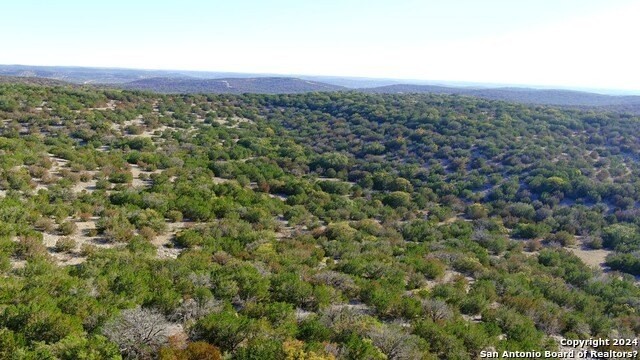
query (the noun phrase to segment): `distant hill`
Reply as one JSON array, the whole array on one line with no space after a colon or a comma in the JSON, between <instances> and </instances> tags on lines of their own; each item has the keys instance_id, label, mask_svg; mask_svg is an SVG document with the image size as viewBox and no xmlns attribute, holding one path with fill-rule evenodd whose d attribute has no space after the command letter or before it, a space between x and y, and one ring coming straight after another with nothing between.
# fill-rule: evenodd
<instances>
[{"instance_id":1,"label":"distant hill","mask_svg":"<svg viewBox=\"0 0 640 360\"><path fill-rule=\"evenodd\" d=\"M142 79L157 78L170 78L215 79L238 78L289 77L335 85L350 88L367 88L401 83L397 80L370 78L331 76L284 75L259 73L218 72L181 70L155 70L83 67L61 66L2 65L0 66L0 76L11 76L37 78L46 78L57 79L80 84L122 84Z\"/></svg>"},{"instance_id":2,"label":"distant hill","mask_svg":"<svg viewBox=\"0 0 640 360\"><path fill-rule=\"evenodd\" d=\"M348 90L369 93L387 93L391 94L406 93L454 94L537 105L554 105L578 108L594 108L613 111L640 114L640 96L607 95L584 91L488 86L473 84L458 84L430 85L420 81L385 79L376 79L332 76L308 76L304 75L284 76L265 74L173 70L150 70L106 68L12 65L0 65L0 77L5 76L5 81L30 81L35 84L44 84L55 85L51 79L77 84L85 84L168 93L263 93L267 94L284 93L300 93L318 91L343 91Z\"/></svg>"},{"instance_id":3,"label":"distant hill","mask_svg":"<svg viewBox=\"0 0 640 360\"><path fill-rule=\"evenodd\" d=\"M16 76L4 76L0 75L0 84L11 83L19 83L35 85L58 86L73 85L64 81L47 78L22 77Z\"/></svg>"},{"instance_id":4,"label":"distant hill","mask_svg":"<svg viewBox=\"0 0 640 360\"><path fill-rule=\"evenodd\" d=\"M190 75L177 71L128 69L108 68L71 67L63 66L39 66L17 65L0 65L0 76L10 76L36 78L46 78L60 80L80 84L121 84L141 79L157 77L185 77Z\"/></svg>"},{"instance_id":5,"label":"distant hill","mask_svg":"<svg viewBox=\"0 0 640 360\"><path fill-rule=\"evenodd\" d=\"M90 84L94 83L105 84L120 84L147 77L168 76L165 71L155 71L124 69L113 69L72 67L42 66L7 65L0 65L0 75L7 76L25 77L34 78L46 78L60 80L81 84Z\"/></svg>"},{"instance_id":6,"label":"distant hill","mask_svg":"<svg viewBox=\"0 0 640 360\"><path fill-rule=\"evenodd\" d=\"M571 106L582 107L587 106L594 107L614 107L640 110L640 96L615 96L568 90L517 88L510 87L498 88L465 88L425 85L398 84L365 89L359 90L371 93L424 93L447 94L455 94L479 97L489 99L509 101L532 104L537 104Z\"/></svg>"},{"instance_id":7,"label":"distant hill","mask_svg":"<svg viewBox=\"0 0 640 360\"><path fill-rule=\"evenodd\" d=\"M345 87L295 78L279 77L239 78L209 79L177 78L166 78L152 78L133 81L122 85L122 87L128 89L145 90L166 93L229 93L233 94L250 93L262 93L266 94L287 93L299 93L321 91L337 91L346 90Z\"/></svg>"}]
</instances>

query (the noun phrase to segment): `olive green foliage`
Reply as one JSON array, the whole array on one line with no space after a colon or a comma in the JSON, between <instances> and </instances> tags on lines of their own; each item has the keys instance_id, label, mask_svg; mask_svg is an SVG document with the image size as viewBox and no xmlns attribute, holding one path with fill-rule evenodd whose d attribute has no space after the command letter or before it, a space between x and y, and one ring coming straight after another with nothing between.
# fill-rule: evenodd
<instances>
[{"instance_id":1,"label":"olive green foliage","mask_svg":"<svg viewBox=\"0 0 640 360\"><path fill-rule=\"evenodd\" d=\"M552 336L579 338L639 335L640 294L631 277L588 267L564 247L589 246L613 251L606 263L613 269L640 275L640 218L634 206L640 199L638 154L640 119L623 114L527 106L454 96L315 93L296 95L164 95L90 88L1 84L0 89L0 191L0 359L114 359L123 358L204 359L476 359L484 349L510 350L555 349Z\"/></svg>"}]
</instances>

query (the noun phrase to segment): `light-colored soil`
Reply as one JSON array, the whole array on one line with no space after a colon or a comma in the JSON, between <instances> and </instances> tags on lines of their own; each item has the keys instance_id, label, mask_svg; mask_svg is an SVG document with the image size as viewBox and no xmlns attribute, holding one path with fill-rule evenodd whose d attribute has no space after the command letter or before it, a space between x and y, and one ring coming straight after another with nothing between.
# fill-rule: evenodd
<instances>
[{"instance_id":1,"label":"light-colored soil","mask_svg":"<svg viewBox=\"0 0 640 360\"><path fill-rule=\"evenodd\" d=\"M249 123L253 123L253 121L246 118L234 117L230 120L237 122L235 123L237 124L229 125L229 121L225 118L220 118L214 119L215 122L219 124L223 125L229 128L237 128L239 123L243 123L244 122Z\"/></svg>"},{"instance_id":2,"label":"light-colored soil","mask_svg":"<svg viewBox=\"0 0 640 360\"><path fill-rule=\"evenodd\" d=\"M135 187L144 187L148 185L148 181L146 181L139 179L139 169L137 174L136 175L136 170L132 167L131 171L133 174L132 186Z\"/></svg>"},{"instance_id":3,"label":"light-colored soil","mask_svg":"<svg viewBox=\"0 0 640 360\"><path fill-rule=\"evenodd\" d=\"M88 108L88 110L97 110L101 111L110 110L115 110L117 104L116 100L109 100L106 105L105 107L92 108ZM42 106L44 106L43 104Z\"/></svg>"},{"instance_id":4,"label":"light-colored soil","mask_svg":"<svg viewBox=\"0 0 640 360\"><path fill-rule=\"evenodd\" d=\"M91 193L95 191L96 189L96 180L93 180L93 179L86 182L79 182L73 185L72 191L76 193L80 193L84 191Z\"/></svg>"},{"instance_id":5,"label":"light-colored soil","mask_svg":"<svg viewBox=\"0 0 640 360\"><path fill-rule=\"evenodd\" d=\"M76 218L70 218L66 221L74 221L78 228L77 232L69 236L77 242L75 248L65 253L55 251L56 242L65 236L52 232L43 233L43 244L51 256L59 265L64 266L79 264L87 260L82 255L81 250L84 245L91 245L100 248L109 248L125 246L122 244L114 244L105 242L100 236L89 236L88 232L96 228L97 216L85 221L80 221ZM165 125L152 129L148 127L143 116L138 116L134 119L128 120L120 124L112 124L113 136L118 137L139 137L150 138L157 145L164 141L159 135L166 130L175 128ZM167 223L168 229L165 233L155 237L151 242L157 249L157 257L162 258L176 258L183 249L174 247L173 240L178 232L185 228L197 225L189 222L179 222L177 223ZM51 160L52 165L48 172L49 179L33 178L33 191L48 190L50 186L60 180L64 169L70 169L69 161L49 153L45 155ZM147 171L137 165L131 165L129 169L133 178L131 186L136 187L144 187L149 186L151 182L140 178L142 174L150 175L154 173L159 173L163 170ZM91 180L76 182L70 189L77 194L85 192L91 193L96 190L96 180L93 179L98 171L85 171L91 175ZM235 117L229 120L225 118L215 119L218 123L229 128L235 128L242 123L253 123L253 121L245 118ZM286 221L281 221L277 238L286 238L292 236L295 229L289 226ZM109 111L117 109L119 102L115 100L110 100L102 107L91 108L87 110ZM138 126L143 130L140 134L130 134L126 133L126 127L131 125ZM25 266L27 262L18 258L10 260L13 268L20 268ZM236 180L216 177L212 180L219 184ZM105 153L110 151L110 145L105 145L95 150ZM270 193L270 197L285 201L285 196ZM204 123L204 117L198 114L195 123ZM158 104L153 102L153 112L159 113ZM161 117L172 116L173 112L165 112ZM45 102L40 107L41 111L47 110ZM5 190L0 190L0 197L7 195ZM187 132L197 131L197 127L193 126ZM62 125L51 125L52 128L62 128ZM239 161L246 161L254 159L254 156ZM177 329L177 333L183 332L182 329ZM252 187L258 187L255 183ZM238 138L232 141L237 142ZM175 180L175 175L171 180Z\"/></svg>"},{"instance_id":6,"label":"light-colored soil","mask_svg":"<svg viewBox=\"0 0 640 360\"><path fill-rule=\"evenodd\" d=\"M52 174L58 174L59 171L63 168L67 167L68 161L68 160L56 157L52 154L48 154L53 163L51 169L48 171Z\"/></svg>"},{"instance_id":7,"label":"light-colored soil","mask_svg":"<svg viewBox=\"0 0 640 360\"><path fill-rule=\"evenodd\" d=\"M331 309L336 309L338 310L347 309L355 313L364 314L369 314L373 312L372 308L366 304L358 301L354 301L346 304L336 304L331 306Z\"/></svg>"},{"instance_id":8,"label":"light-colored soil","mask_svg":"<svg viewBox=\"0 0 640 360\"><path fill-rule=\"evenodd\" d=\"M19 259L15 258L11 258L10 260L10 264L13 270L14 269L21 269L25 267L27 263L26 260Z\"/></svg>"},{"instance_id":9,"label":"light-colored soil","mask_svg":"<svg viewBox=\"0 0 640 360\"><path fill-rule=\"evenodd\" d=\"M570 251L579 258L587 265L593 267L603 267L607 256L612 253L612 251L603 249L591 250L593 249L573 248L568 248L569 252Z\"/></svg>"},{"instance_id":10,"label":"light-colored soil","mask_svg":"<svg viewBox=\"0 0 640 360\"><path fill-rule=\"evenodd\" d=\"M178 323L172 323L165 328L164 331L165 335L170 338L170 342L176 346L180 348L185 348L189 341L189 336L185 331L183 325Z\"/></svg>"},{"instance_id":11,"label":"light-colored soil","mask_svg":"<svg viewBox=\"0 0 640 360\"><path fill-rule=\"evenodd\" d=\"M221 184L226 183L231 181L231 180L219 177L213 177L213 183L216 184Z\"/></svg>"},{"instance_id":12,"label":"light-colored soil","mask_svg":"<svg viewBox=\"0 0 640 360\"><path fill-rule=\"evenodd\" d=\"M291 238L292 237L295 230L295 227L289 226L289 222L283 218L279 217L275 220L278 222L279 228L277 232L276 233L276 238L279 239Z\"/></svg>"},{"instance_id":13,"label":"light-colored soil","mask_svg":"<svg viewBox=\"0 0 640 360\"><path fill-rule=\"evenodd\" d=\"M451 224L457 221L462 219L456 215L454 216L443 221L437 223L438 226L446 225L447 224Z\"/></svg>"},{"instance_id":14,"label":"light-colored soil","mask_svg":"<svg viewBox=\"0 0 640 360\"><path fill-rule=\"evenodd\" d=\"M43 233L43 243L47 248L50 254L58 261L59 265L75 265L86 261L86 258L80 255L81 247L86 244L95 246L99 248L113 248L117 246L123 246L102 241L100 237L96 236L88 236L87 232L92 229L96 229L96 222L99 217L93 217L87 221L76 221L77 230L75 234L68 236L76 240L76 247L69 253L59 253L55 251L55 245L58 239L63 238L64 236L53 234Z\"/></svg>"},{"instance_id":15,"label":"light-colored soil","mask_svg":"<svg viewBox=\"0 0 640 360\"><path fill-rule=\"evenodd\" d=\"M132 136L136 136L140 137L151 138L156 136L156 133L162 134L165 130L169 128L165 125L164 125L154 129L147 129L140 134L138 135L129 135Z\"/></svg>"},{"instance_id":16,"label":"light-colored soil","mask_svg":"<svg viewBox=\"0 0 640 360\"><path fill-rule=\"evenodd\" d=\"M165 233L157 236L150 242L156 246L157 250L158 258L171 258L176 259L183 249L172 247L172 241L175 236L179 231L183 229L194 225L195 224L184 222L178 222L174 223L167 223L168 228Z\"/></svg>"},{"instance_id":17,"label":"light-colored soil","mask_svg":"<svg viewBox=\"0 0 640 360\"><path fill-rule=\"evenodd\" d=\"M462 314L462 318L471 323L478 323L482 322L482 316L480 315L470 315Z\"/></svg>"},{"instance_id":18,"label":"light-colored soil","mask_svg":"<svg viewBox=\"0 0 640 360\"><path fill-rule=\"evenodd\" d=\"M582 237L577 236L576 239L577 243L576 247L566 248L579 258L587 265L591 267L601 268L601 269L605 270L605 265L606 257L614 251L603 249L589 249L584 243Z\"/></svg>"},{"instance_id":19,"label":"light-colored soil","mask_svg":"<svg viewBox=\"0 0 640 360\"><path fill-rule=\"evenodd\" d=\"M446 270L442 278L435 280L427 280L425 285L421 288L416 289L407 291L410 293L416 293L422 290L429 290L433 289L436 285L443 284L451 283L456 279L460 277L464 277L468 282L466 290L468 292L471 284L475 282L474 278L466 276L458 271L452 270Z\"/></svg>"},{"instance_id":20,"label":"light-colored soil","mask_svg":"<svg viewBox=\"0 0 640 360\"><path fill-rule=\"evenodd\" d=\"M287 196L279 194L270 194L269 192L268 196L275 199L278 199L284 202L287 201Z\"/></svg>"},{"instance_id":21,"label":"light-colored soil","mask_svg":"<svg viewBox=\"0 0 640 360\"><path fill-rule=\"evenodd\" d=\"M87 232L92 229L96 229L96 222L99 217L94 217L86 221L76 221L77 230L75 234L67 236L76 241L76 247L69 252L62 253L55 250L55 246L59 239L66 237L55 233L42 232L43 238L42 242L50 256L61 266L77 265L86 261L86 257L81 255L82 246L86 244L95 246L99 248L113 248L117 246L124 246L103 242L99 236L88 236ZM9 261L13 269L23 268L27 262L21 259L13 258Z\"/></svg>"},{"instance_id":22,"label":"light-colored soil","mask_svg":"<svg viewBox=\"0 0 640 360\"><path fill-rule=\"evenodd\" d=\"M347 181L338 178L324 177L318 177L317 180L320 181L340 182L346 183L352 186L357 184L355 182Z\"/></svg>"},{"instance_id":23,"label":"light-colored soil","mask_svg":"<svg viewBox=\"0 0 640 360\"><path fill-rule=\"evenodd\" d=\"M48 104L47 101L43 101L39 106L34 108L34 110L40 112L38 111L43 111L43 110L47 105ZM51 110L49 107L47 110Z\"/></svg>"},{"instance_id":24,"label":"light-colored soil","mask_svg":"<svg viewBox=\"0 0 640 360\"><path fill-rule=\"evenodd\" d=\"M140 179L140 175L144 173L145 174L149 175L153 173L160 173L161 171L162 170L157 170L153 172L151 172L145 171L135 164L131 164L133 165L130 165L130 170L132 174L133 177L132 184L133 187L145 187L150 185L152 181L148 180L142 180Z\"/></svg>"}]
</instances>

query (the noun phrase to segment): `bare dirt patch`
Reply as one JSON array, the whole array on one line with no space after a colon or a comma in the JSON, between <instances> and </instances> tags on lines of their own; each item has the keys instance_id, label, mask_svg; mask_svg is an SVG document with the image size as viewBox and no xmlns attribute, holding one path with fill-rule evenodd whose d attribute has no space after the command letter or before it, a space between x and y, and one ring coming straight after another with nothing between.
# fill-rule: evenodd
<instances>
[{"instance_id":1,"label":"bare dirt patch","mask_svg":"<svg viewBox=\"0 0 640 360\"><path fill-rule=\"evenodd\" d=\"M233 117L231 118L219 118L212 120L215 122L221 125L225 126L229 128L236 128L238 127L240 123L253 123L253 121L249 119L245 118L237 117Z\"/></svg>"},{"instance_id":2,"label":"bare dirt patch","mask_svg":"<svg viewBox=\"0 0 640 360\"><path fill-rule=\"evenodd\" d=\"M158 174L162 172L162 170L148 171L141 169L139 165L135 164L130 165L130 170L133 176L132 185L134 187L143 187L150 186L152 182L151 180L145 180L141 179L140 174L146 174L148 179L151 174Z\"/></svg>"},{"instance_id":3,"label":"bare dirt patch","mask_svg":"<svg viewBox=\"0 0 640 360\"><path fill-rule=\"evenodd\" d=\"M569 252L570 251L579 258L587 265L591 267L603 267L607 256L612 253L612 251L603 249L595 249L573 248L568 248Z\"/></svg>"},{"instance_id":4,"label":"bare dirt patch","mask_svg":"<svg viewBox=\"0 0 640 360\"><path fill-rule=\"evenodd\" d=\"M43 243L52 257L56 260L57 264L63 266L75 265L85 262L86 258L81 252L84 245L91 245L101 249L112 248L120 245L105 242L98 236L91 236L90 233L93 233L96 228L96 222L99 217L93 217L86 221L76 221L77 230L74 235L67 236L76 241L76 246L68 252L60 252L56 251L56 245L59 240L66 236L46 232L42 232L43 236Z\"/></svg>"},{"instance_id":5,"label":"bare dirt patch","mask_svg":"<svg viewBox=\"0 0 640 360\"><path fill-rule=\"evenodd\" d=\"M75 193L80 193L84 191L91 193L95 191L96 189L96 180L93 180L93 179L85 182L80 181L73 185L72 191Z\"/></svg>"},{"instance_id":6,"label":"bare dirt patch","mask_svg":"<svg viewBox=\"0 0 640 360\"><path fill-rule=\"evenodd\" d=\"M110 110L114 110L116 109L117 101L115 100L109 100L106 105L105 107L89 108L87 109L90 110L96 110L101 111ZM42 106L44 106L43 104Z\"/></svg>"},{"instance_id":7,"label":"bare dirt patch","mask_svg":"<svg viewBox=\"0 0 640 360\"><path fill-rule=\"evenodd\" d=\"M472 283L476 282L474 278L467 276L457 271L449 269L445 271L444 275L440 279L434 280L427 280L424 286L420 288L412 290L407 291L409 294L418 292L422 290L429 290L433 289L437 285L450 283L455 281L460 278L463 278L467 280L466 291L468 292Z\"/></svg>"},{"instance_id":8,"label":"bare dirt patch","mask_svg":"<svg viewBox=\"0 0 640 360\"><path fill-rule=\"evenodd\" d=\"M157 134L162 134L165 130L169 128L165 125L164 125L154 129L147 129L140 134L138 135L131 135L141 137L150 138L158 136Z\"/></svg>"},{"instance_id":9,"label":"bare dirt patch","mask_svg":"<svg viewBox=\"0 0 640 360\"><path fill-rule=\"evenodd\" d=\"M178 232L183 229L190 227L194 225L193 223L183 222L178 222L174 223L167 223L168 229L164 234L158 235L150 242L157 248L157 254L158 258L171 258L175 259L181 253L182 249L174 247L172 242Z\"/></svg>"},{"instance_id":10,"label":"bare dirt patch","mask_svg":"<svg viewBox=\"0 0 640 360\"><path fill-rule=\"evenodd\" d=\"M588 248L581 237L576 237L577 243L576 247L566 248L579 258L587 265L591 267L601 268L601 269L605 270L605 265L606 257L614 251L603 249L592 249Z\"/></svg>"},{"instance_id":11,"label":"bare dirt patch","mask_svg":"<svg viewBox=\"0 0 640 360\"><path fill-rule=\"evenodd\" d=\"M213 177L213 179L212 179L214 184L220 184L227 183L231 181L230 179L227 179L219 177Z\"/></svg>"}]
</instances>

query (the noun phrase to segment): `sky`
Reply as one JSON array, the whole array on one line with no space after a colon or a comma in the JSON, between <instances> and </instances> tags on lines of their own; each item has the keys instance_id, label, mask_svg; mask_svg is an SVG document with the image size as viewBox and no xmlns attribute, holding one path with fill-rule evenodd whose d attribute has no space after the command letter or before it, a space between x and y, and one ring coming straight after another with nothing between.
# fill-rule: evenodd
<instances>
[{"instance_id":1,"label":"sky","mask_svg":"<svg viewBox=\"0 0 640 360\"><path fill-rule=\"evenodd\" d=\"M640 1L636 0L335 0L215 0L145 1L125 0L95 1L47 0L0 0L0 64L86 66L343 76L548 86L589 89L612 89L640 91L640 49L637 38L640 33Z\"/></svg>"}]
</instances>

